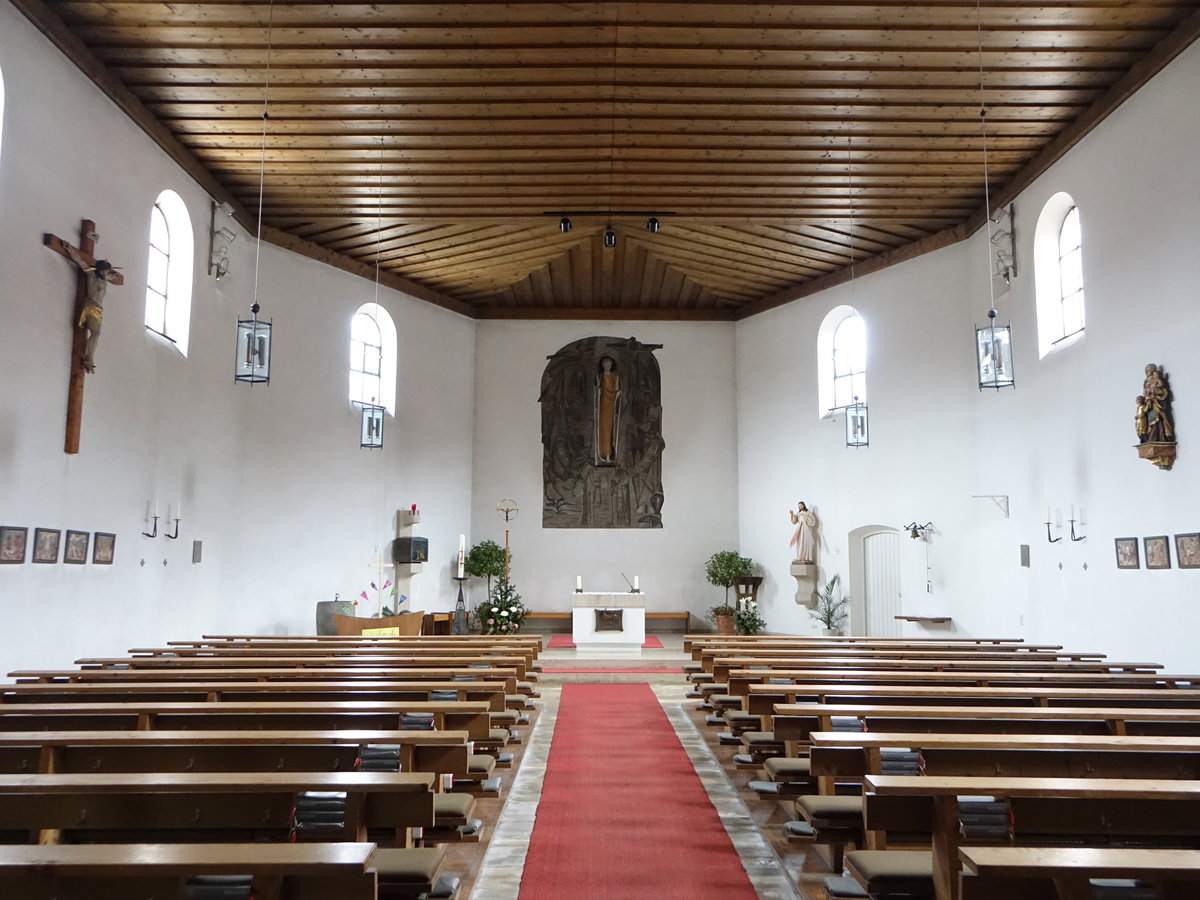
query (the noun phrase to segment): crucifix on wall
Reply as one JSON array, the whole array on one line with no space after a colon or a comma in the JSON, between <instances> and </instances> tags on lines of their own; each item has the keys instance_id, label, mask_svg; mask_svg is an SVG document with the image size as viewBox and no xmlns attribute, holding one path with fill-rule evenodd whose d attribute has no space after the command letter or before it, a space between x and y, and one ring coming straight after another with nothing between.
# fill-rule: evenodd
<instances>
[{"instance_id":1,"label":"crucifix on wall","mask_svg":"<svg viewBox=\"0 0 1200 900\"><path fill-rule=\"evenodd\" d=\"M101 329L104 297L109 284L123 285L123 276L106 260L97 260L94 255L95 243L98 239L93 220L82 219L80 245L77 249L54 234L43 234L43 244L67 258L77 266L79 272L74 311L71 321L73 335L64 451L69 454L79 453L84 381L85 375L95 371L94 356Z\"/></svg>"}]
</instances>

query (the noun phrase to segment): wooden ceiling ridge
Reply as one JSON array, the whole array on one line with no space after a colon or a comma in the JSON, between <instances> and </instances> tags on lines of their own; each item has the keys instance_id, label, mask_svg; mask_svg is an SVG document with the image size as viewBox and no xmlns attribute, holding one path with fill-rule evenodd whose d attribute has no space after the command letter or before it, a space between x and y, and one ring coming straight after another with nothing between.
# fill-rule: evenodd
<instances>
[{"instance_id":1,"label":"wooden ceiling ridge","mask_svg":"<svg viewBox=\"0 0 1200 900\"><path fill-rule=\"evenodd\" d=\"M736 321L811 295L860 276L966 239L985 224L982 148L988 147L991 208L1006 205L1200 35L1200 3L1193 0L958 0L770 3L736 0L718 4L664 0L586 4L481 0L373 4L352 0L321 3L256 0L9 0L215 200L232 204L238 223L254 234L262 150L261 99L268 10L272 16L271 117L266 143L263 240L362 277L388 286L466 317ZM676 214L653 236L631 221L617 222L618 247L601 248L602 222L580 221L568 236L542 215L548 209L594 209L602 196L607 209L668 209ZM986 73L986 136L979 127L980 72Z\"/></svg>"}]
</instances>

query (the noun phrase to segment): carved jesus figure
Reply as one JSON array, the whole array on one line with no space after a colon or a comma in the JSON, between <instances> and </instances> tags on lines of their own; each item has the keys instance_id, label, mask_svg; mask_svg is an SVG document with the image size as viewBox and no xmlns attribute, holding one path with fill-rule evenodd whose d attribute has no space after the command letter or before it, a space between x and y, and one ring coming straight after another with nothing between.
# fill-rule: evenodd
<instances>
[{"instance_id":1,"label":"carved jesus figure","mask_svg":"<svg viewBox=\"0 0 1200 900\"><path fill-rule=\"evenodd\" d=\"M814 563L815 549L815 529L817 525L817 519L814 513L809 510L803 501L799 501L796 512L789 510L789 515L792 523L796 527L788 546L795 546L796 553L795 562Z\"/></svg>"},{"instance_id":2,"label":"carved jesus figure","mask_svg":"<svg viewBox=\"0 0 1200 900\"><path fill-rule=\"evenodd\" d=\"M62 245L69 259L76 264L85 275L86 283L84 304L77 327L85 329L86 339L82 361L82 368L89 373L95 373L94 359L95 350L101 331L103 312L103 304L108 284L114 282L118 277L117 271L108 260L97 260L94 266L90 265L69 244L63 243Z\"/></svg>"},{"instance_id":3,"label":"carved jesus figure","mask_svg":"<svg viewBox=\"0 0 1200 900\"><path fill-rule=\"evenodd\" d=\"M615 463L616 439L618 420L619 401L621 394L620 378L614 370L614 361L610 356L603 356L600 362L600 370L597 375L596 452L598 462Z\"/></svg>"}]
</instances>

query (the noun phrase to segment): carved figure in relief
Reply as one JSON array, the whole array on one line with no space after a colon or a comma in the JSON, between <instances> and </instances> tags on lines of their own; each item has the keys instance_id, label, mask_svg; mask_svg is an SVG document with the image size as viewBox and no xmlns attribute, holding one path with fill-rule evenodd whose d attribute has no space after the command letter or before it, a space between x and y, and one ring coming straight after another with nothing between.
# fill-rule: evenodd
<instances>
[{"instance_id":1,"label":"carved figure in relief","mask_svg":"<svg viewBox=\"0 0 1200 900\"><path fill-rule=\"evenodd\" d=\"M596 451L597 461L607 463L615 462L615 457L619 418L619 403L621 395L621 379L614 369L614 359L605 355L600 361L600 368L596 378L597 402Z\"/></svg>"},{"instance_id":2,"label":"carved figure in relief","mask_svg":"<svg viewBox=\"0 0 1200 900\"><path fill-rule=\"evenodd\" d=\"M817 518L813 512L809 510L804 501L799 501L796 512L789 510L789 514L792 524L796 526L789 544L796 548L795 562L813 563L815 554Z\"/></svg>"},{"instance_id":3,"label":"carved figure in relief","mask_svg":"<svg viewBox=\"0 0 1200 900\"><path fill-rule=\"evenodd\" d=\"M66 255L84 272L86 280L85 298L79 321L77 325L85 330L86 340L82 362L85 371L92 374L95 370L94 359L95 351L101 331L103 312L103 304L108 284L114 282L118 276L117 269L107 260L97 260L93 267L68 244L62 243Z\"/></svg>"},{"instance_id":4,"label":"carved figure in relief","mask_svg":"<svg viewBox=\"0 0 1200 900\"><path fill-rule=\"evenodd\" d=\"M1145 377L1142 394L1136 397L1135 430L1141 443L1169 443L1175 440L1174 428L1170 413L1170 393L1165 376L1156 364L1148 364L1145 369Z\"/></svg>"}]
</instances>

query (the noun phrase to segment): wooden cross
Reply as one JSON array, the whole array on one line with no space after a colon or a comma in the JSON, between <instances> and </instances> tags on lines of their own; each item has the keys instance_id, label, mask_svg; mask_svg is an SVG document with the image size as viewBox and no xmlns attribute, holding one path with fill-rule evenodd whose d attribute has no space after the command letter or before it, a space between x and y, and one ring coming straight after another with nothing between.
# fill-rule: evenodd
<instances>
[{"instance_id":1,"label":"wooden cross","mask_svg":"<svg viewBox=\"0 0 1200 900\"><path fill-rule=\"evenodd\" d=\"M84 362L87 347L88 331L83 318L88 299L89 273L81 267L78 276L75 304L71 322L73 336L66 419L66 431L64 451L69 454L79 453L85 373ZM47 233L43 235L43 244L78 265L81 259L86 266L94 266L96 262L94 254L95 243L98 238L93 220L82 219L80 245L76 248L54 235ZM120 273L113 272L105 279L110 283L119 285L124 283Z\"/></svg>"}]
</instances>

